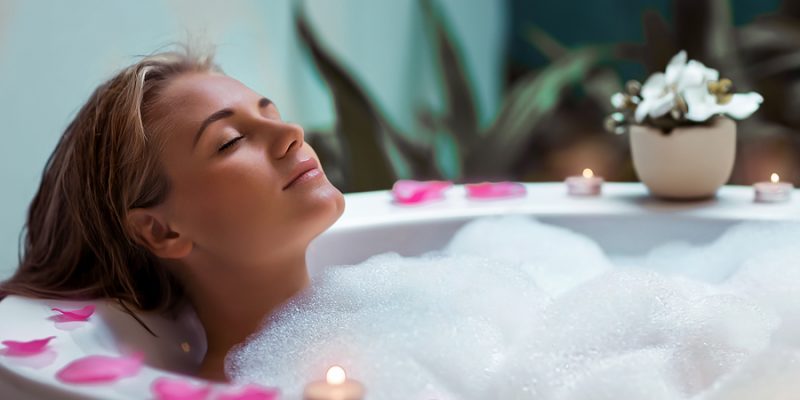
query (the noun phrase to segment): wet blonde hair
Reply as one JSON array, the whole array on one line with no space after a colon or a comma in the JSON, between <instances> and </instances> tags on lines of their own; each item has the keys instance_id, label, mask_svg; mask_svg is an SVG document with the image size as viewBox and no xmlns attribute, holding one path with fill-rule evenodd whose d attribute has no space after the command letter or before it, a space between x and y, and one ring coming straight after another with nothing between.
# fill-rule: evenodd
<instances>
[{"instance_id":1,"label":"wet blonde hair","mask_svg":"<svg viewBox=\"0 0 800 400\"><path fill-rule=\"evenodd\" d=\"M14 294L37 297L71 299L114 298L134 304L143 310L166 309L177 304L183 296L183 290L173 275L158 262L157 258L137 243L127 223L127 212L133 208L147 208L163 202L171 187L161 168L159 157L163 135L156 134L163 129L161 121L169 111L169 106L158 102L161 91L175 77L191 72L220 72L210 55L198 56L187 49L151 55L124 69L97 88L66 129L45 167L40 185L28 212L18 270L11 278L0 285L0 295Z\"/></svg>"}]
</instances>

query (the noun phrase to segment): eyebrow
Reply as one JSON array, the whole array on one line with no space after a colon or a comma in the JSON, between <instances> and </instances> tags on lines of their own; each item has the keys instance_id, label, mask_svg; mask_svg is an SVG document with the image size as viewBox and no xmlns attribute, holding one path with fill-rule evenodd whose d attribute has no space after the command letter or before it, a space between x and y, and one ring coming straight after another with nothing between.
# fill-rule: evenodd
<instances>
[{"instance_id":1,"label":"eyebrow","mask_svg":"<svg viewBox=\"0 0 800 400\"><path fill-rule=\"evenodd\" d=\"M230 117L234 115L234 111L229 108L225 108L220 110L213 113L202 122L199 128L194 137L193 144L193 148L195 147L203 133L210 124L219 120ZM258 102L258 108L264 108L274 103L266 97L262 97Z\"/></svg>"}]
</instances>

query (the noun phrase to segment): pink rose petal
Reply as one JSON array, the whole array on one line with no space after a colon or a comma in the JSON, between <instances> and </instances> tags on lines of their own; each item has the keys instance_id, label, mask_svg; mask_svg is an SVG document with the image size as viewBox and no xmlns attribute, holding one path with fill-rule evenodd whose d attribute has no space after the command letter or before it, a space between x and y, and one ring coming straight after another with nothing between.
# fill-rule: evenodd
<instances>
[{"instance_id":1,"label":"pink rose petal","mask_svg":"<svg viewBox=\"0 0 800 400\"><path fill-rule=\"evenodd\" d=\"M444 191L452 186L452 182L446 181L427 181L399 180L393 185L392 194L396 203L405 205L420 204L444 198Z\"/></svg>"},{"instance_id":2,"label":"pink rose petal","mask_svg":"<svg viewBox=\"0 0 800 400\"><path fill-rule=\"evenodd\" d=\"M473 199L500 199L518 197L524 196L526 193L526 189L524 185L516 182L485 182L481 183L464 185L467 192L467 197Z\"/></svg>"},{"instance_id":3,"label":"pink rose petal","mask_svg":"<svg viewBox=\"0 0 800 400\"><path fill-rule=\"evenodd\" d=\"M227 393L223 393L218 396L216 400L275 400L279 399L279 390L275 388L268 388L255 385L249 385L236 392L232 391Z\"/></svg>"},{"instance_id":4,"label":"pink rose petal","mask_svg":"<svg viewBox=\"0 0 800 400\"><path fill-rule=\"evenodd\" d=\"M197 384L185 379L175 379L162 377L154 381L151 387L152 392L157 400L202 400L207 399L213 387L208 384Z\"/></svg>"},{"instance_id":5,"label":"pink rose petal","mask_svg":"<svg viewBox=\"0 0 800 400\"><path fill-rule=\"evenodd\" d=\"M59 308L52 308L52 310L61 314L53 316L50 318L57 322L66 322L83 321L87 321L92 314L94 313L95 309L95 305L88 305L84 307L76 310L66 310Z\"/></svg>"},{"instance_id":6,"label":"pink rose petal","mask_svg":"<svg viewBox=\"0 0 800 400\"><path fill-rule=\"evenodd\" d=\"M130 356L122 356L118 357L110 356L94 355L81 358L70 363L56 373L56 377L61 381L67 383L81 384L88 383L108 383L113 382L119 379L136 375L139 371L143 362L143 354L135 354Z\"/></svg>"},{"instance_id":7,"label":"pink rose petal","mask_svg":"<svg viewBox=\"0 0 800 400\"><path fill-rule=\"evenodd\" d=\"M2 341L2 344L6 346L3 354L7 356L29 356L42 353L46 348L49 343L56 336L50 336L50 337L23 342L19 341L8 340Z\"/></svg>"}]
</instances>

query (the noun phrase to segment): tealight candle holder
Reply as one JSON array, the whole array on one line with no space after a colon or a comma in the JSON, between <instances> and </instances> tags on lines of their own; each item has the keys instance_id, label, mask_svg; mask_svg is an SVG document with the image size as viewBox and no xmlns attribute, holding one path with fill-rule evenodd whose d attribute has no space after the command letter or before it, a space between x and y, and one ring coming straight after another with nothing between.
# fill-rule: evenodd
<instances>
[{"instance_id":1,"label":"tealight candle holder","mask_svg":"<svg viewBox=\"0 0 800 400\"><path fill-rule=\"evenodd\" d=\"M351 379L347 379L345 371L341 366L335 365L328 369L325 381L315 381L310 383L305 387L303 395L303 400L362 400L364 396L365 392L364 386L357 381Z\"/></svg>"},{"instance_id":2,"label":"tealight candle holder","mask_svg":"<svg viewBox=\"0 0 800 400\"><path fill-rule=\"evenodd\" d=\"M583 171L581 176L571 176L565 179L568 194L572 196L596 196L600 195L602 190L603 178L595 176L592 170L586 167Z\"/></svg>"},{"instance_id":3,"label":"tealight candle holder","mask_svg":"<svg viewBox=\"0 0 800 400\"><path fill-rule=\"evenodd\" d=\"M792 183L784 182L780 182L780 178L777 173L773 173L769 182L759 182L754 184L754 201L761 203L770 203L785 202L790 200L793 187Z\"/></svg>"}]
</instances>

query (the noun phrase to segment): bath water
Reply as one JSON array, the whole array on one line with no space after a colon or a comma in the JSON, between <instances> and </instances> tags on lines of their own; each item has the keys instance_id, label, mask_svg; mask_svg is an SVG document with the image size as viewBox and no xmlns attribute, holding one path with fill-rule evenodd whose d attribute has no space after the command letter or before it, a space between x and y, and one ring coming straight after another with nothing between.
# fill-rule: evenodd
<instances>
[{"instance_id":1,"label":"bath water","mask_svg":"<svg viewBox=\"0 0 800 400\"><path fill-rule=\"evenodd\" d=\"M711 244L699 246L676 242L664 244L642 257L610 257L588 237L525 217L477 219L463 227L443 250L414 258L384 253L355 266L331 266L313 278L311 286L266 320L262 329L228 355L225 372L235 381L279 386L287 399L300 398L305 383L323 377L328 366L338 364L367 387L369 399L789 399L800 391L800 224L738 224Z\"/></svg>"}]
</instances>

